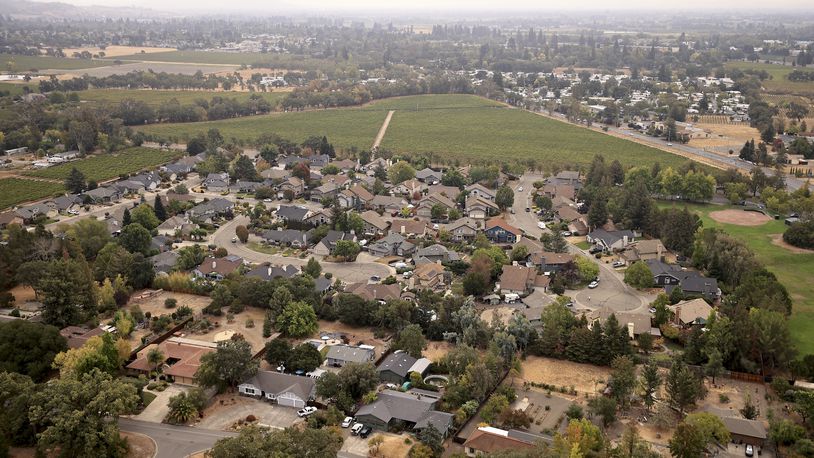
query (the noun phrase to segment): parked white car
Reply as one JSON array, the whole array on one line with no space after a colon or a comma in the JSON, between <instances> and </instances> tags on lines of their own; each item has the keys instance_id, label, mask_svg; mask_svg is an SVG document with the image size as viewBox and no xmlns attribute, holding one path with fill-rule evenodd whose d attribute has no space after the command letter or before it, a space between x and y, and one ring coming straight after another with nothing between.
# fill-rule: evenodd
<instances>
[{"instance_id":1,"label":"parked white car","mask_svg":"<svg viewBox=\"0 0 814 458\"><path fill-rule=\"evenodd\" d=\"M314 413L318 410L316 407L309 406L304 408L297 411L297 415L300 417L306 417Z\"/></svg>"},{"instance_id":2,"label":"parked white car","mask_svg":"<svg viewBox=\"0 0 814 458\"><path fill-rule=\"evenodd\" d=\"M353 417L345 417L341 424L342 429L343 428L347 428L351 427L355 421Z\"/></svg>"},{"instance_id":3,"label":"parked white car","mask_svg":"<svg viewBox=\"0 0 814 458\"><path fill-rule=\"evenodd\" d=\"M354 435L358 435L364 426L362 423L355 423L351 428L351 434Z\"/></svg>"},{"instance_id":4,"label":"parked white car","mask_svg":"<svg viewBox=\"0 0 814 458\"><path fill-rule=\"evenodd\" d=\"M599 283L597 280L595 280L588 284L588 288L590 289L594 289L594 288L598 287Z\"/></svg>"},{"instance_id":5,"label":"parked white car","mask_svg":"<svg viewBox=\"0 0 814 458\"><path fill-rule=\"evenodd\" d=\"M537 227L541 229L545 229L546 227L546 226L545 222L541 221L540 220L537 224Z\"/></svg>"}]
</instances>

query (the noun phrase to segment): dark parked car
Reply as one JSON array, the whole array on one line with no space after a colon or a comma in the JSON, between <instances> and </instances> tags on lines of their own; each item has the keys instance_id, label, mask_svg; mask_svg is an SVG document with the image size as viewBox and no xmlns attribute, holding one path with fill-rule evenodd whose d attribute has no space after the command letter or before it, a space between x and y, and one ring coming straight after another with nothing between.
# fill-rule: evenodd
<instances>
[{"instance_id":1,"label":"dark parked car","mask_svg":"<svg viewBox=\"0 0 814 458\"><path fill-rule=\"evenodd\" d=\"M367 438L370 434L372 432L372 428L369 426L365 426L360 430L359 435L362 438Z\"/></svg>"}]
</instances>

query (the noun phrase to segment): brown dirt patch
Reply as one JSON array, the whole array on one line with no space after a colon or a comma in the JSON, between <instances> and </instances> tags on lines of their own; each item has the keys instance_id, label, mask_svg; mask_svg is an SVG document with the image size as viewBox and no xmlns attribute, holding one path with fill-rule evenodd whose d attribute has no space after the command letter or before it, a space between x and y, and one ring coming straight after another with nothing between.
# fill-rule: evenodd
<instances>
[{"instance_id":1,"label":"brown dirt patch","mask_svg":"<svg viewBox=\"0 0 814 458\"><path fill-rule=\"evenodd\" d=\"M384 440L380 446L377 454L370 456L393 458L403 458L408 456L409 451L415 442L412 439L409 445L405 443L406 435L379 434Z\"/></svg>"},{"instance_id":2,"label":"brown dirt patch","mask_svg":"<svg viewBox=\"0 0 814 458\"><path fill-rule=\"evenodd\" d=\"M796 247L787 243L783 239L783 234L769 234L770 239L772 240L772 244L783 248L796 254L814 254L814 250Z\"/></svg>"},{"instance_id":3,"label":"brown dirt patch","mask_svg":"<svg viewBox=\"0 0 814 458\"><path fill-rule=\"evenodd\" d=\"M149 290L141 290L134 293L131 299L126 306L138 305L144 313L149 312L154 316L159 316L163 314L171 314L175 309L167 309L164 305L165 300L169 298L176 298L178 307L185 305L191 308L193 312L198 313L212 301L209 297L190 294L163 291L157 294L141 299L135 299L140 295Z\"/></svg>"},{"instance_id":4,"label":"brown dirt patch","mask_svg":"<svg viewBox=\"0 0 814 458\"><path fill-rule=\"evenodd\" d=\"M129 458L152 458L156 452L156 447L154 441L146 435L128 432L121 432L120 435L127 440L129 448L127 456Z\"/></svg>"},{"instance_id":5,"label":"brown dirt patch","mask_svg":"<svg viewBox=\"0 0 814 458\"><path fill-rule=\"evenodd\" d=\"M20 306L22 303L35 300L35 293L32 287L22 285L18 285L10 290L11 294L15 297L15 302L17 306Z\"/></svg>"},{"instance_id":6,"label":"brown dirt patch","mask_svg":"<svg viewBox=\"0 0 814 458\"><path fill-rule=\"evenodd\" d=\"M529 357L523 362L521 376L525 381L568 387L573 386L579 393L591 393L603 386L610 376L610 369L586 364L581 364L563 360L539 357Z\"/></svg>"},{"instance_id":7,"label":"brown dirt patch","mask_svg":"<svg viewBox=\"0 0 814 458\"><path fill-rule=\"evenodd\" d=\"M695 138L690 141L690 145L699 148L707 148L727 146L731 147L737 152L743 145L746 141L759 137L760 133L756 128L751 127L747 124L725 124L697 123L693 126L703 130L708 134L708 138Z\"/></svg>"},{"instance_id":8,"label":"brown dirt patch","mask_svg":"<svg viewBox=\"0 0 814 458\"><path fill-rule=\"evenodd\" d=\"M758 212L729 209L727 210L723 210L710 212L709 215L712 219L720 223L744 226L760 226L773 219L768 216Z\"/></svg>"},{"instance_id":9,"label":"brown dirt patch","mask_svg":"<svg viewBox=\"0 0 814 458\"><path fill-rule=\"evenodd\" d=\"M424 357L436 363L440 361L453 347L449 342L430 342L426 348L423 353Z\"/></svg>"},{"instance_id":10,"label":"brown dirt patch","mask_svg":"<svg viewBox=\"0 0 814 458\"><path fill-rule=\"evenodd\" d=\"M351 345L367 344L375 346L375 355L377 359L387 349L387 341L383 339L375 337L372 329L365 327L354 327L346 325L338 321L334 322L320 320L318 323L318 333L313 337L319 337L319 333L341 333L345 335Z\"/></svg>"}]
</instances>

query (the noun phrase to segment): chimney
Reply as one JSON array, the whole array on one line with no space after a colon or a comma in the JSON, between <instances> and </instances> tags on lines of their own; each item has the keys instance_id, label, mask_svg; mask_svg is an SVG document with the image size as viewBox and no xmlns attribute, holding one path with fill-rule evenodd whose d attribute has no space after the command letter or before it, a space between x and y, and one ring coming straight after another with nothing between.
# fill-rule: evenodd
<instances>
[{"instance_id":1,"label":"chimney","mask_svg":"<svg viewBox=\"0 0 814 458\"><path fill-rule=\"evenodd\" d=\"M662 261L663 251L663 247L661 243L658 243L657 246L657 259L660 261Z\"/></svg>"},{"instance_id":2,"label":"chimney","mask_svg":"<svg viewBox=\"0 0 814 458\"><path fill-rule=\"evenodd\" d=\"M680 305L676 307L675 314L675 324L680 325L681 323L680 317L681 313L681 307Z\"/></svg>"}]
</instances>

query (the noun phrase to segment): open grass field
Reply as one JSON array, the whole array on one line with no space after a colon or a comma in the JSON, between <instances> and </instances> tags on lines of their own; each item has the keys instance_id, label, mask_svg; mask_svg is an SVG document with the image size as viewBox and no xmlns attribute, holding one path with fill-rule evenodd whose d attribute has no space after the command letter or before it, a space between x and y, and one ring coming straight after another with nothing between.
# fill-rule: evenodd
<instances>
[{"instance_id":1,"label":"open grass field","mask_svg":"<svg viewBox=\"0 0 814 458\"><path fill-rule=\"evenodd\" d=\"M0 69L5 71L20 72L24 72L32 70L57 69L64 70L71 70L105 66L113 64L111 61L91 60L71 58L62 58L46 56L31 56L4 54L0 54Z\"/></svg>"},{"instance_id":2,"label":"open grass field","mask_svg":"<svg viewBox=\"0 0 814 458\"><path fill-rule=\"evenodd\" d=\"M26 172L27 175L59 180L65 179L74 167L83 173L87 180L102 181L116 177L120 175L132 173L168 162L184 153L183 152L162 150L140 147L133 147L117 153L96 155L75 161L36 171Z\"/></svg>"},{"instance_id":3,"label":"open grass field","mask_svg":"<svg viewBox=\"0 0 814 458\"><path fill-rule=\"evenodd\" d=\"M64 192L64 188L62 184L14 178L5 178L0 180L0 210L9 208L20 203L41 199Z\"/></svg>"},{"instance_id":4,"label":"open grass field","mask_svg":"<svg viewBox=\"0 0 814 458\"><path fill-rule=\"evenodd\" d=\"M85 91L77 92L81 100L95 102L103 104L118 104L122 99L130 98L144 102L153 107L158 107L163 103L174 98L181 104L191 104L198 99L203 99L209 101L214 97L234 98L240 101L248 100L252 94L257 94L273 104L285 97L286 93L282 92L273 92L269 93L257 92L253 93L232 91L195 91L173 90L139 90L117 89L91 89Z\"/></svg>"},{"instance_id":5,"label":"open grass field","mask_svg":"<svg viewBox=\"0 0 814 458\"><path fill-rule=\"evenodd\" d=\"M225 139L235 138L245 140L253 140L264 134L277 134L291 141L302 142L311 135L326 136L336 147L349 148L354 146L369 149L386 115L386 111L378 110L348 109L338 109L289 113L281 113L224 120L193 123L169 124L156 124L138 128L143 132L166 137L174 136L184 139L206 132L211 128L218 128Z\"/></svg>"},{"instance_id":6,"label":"open grass field","mask_svg":"<svg viewBox=\"0 0 814 458\"><path fill-rule=\"evenodd\" d=\"M388 110L396 110L382 143L382 147L399 153L419 153L430 152L465 161L501 162L509 158L521 161L534 160L540 164L587 165L598 152L610 160L618 159L626 166L659 162L663 165L678 166L686 159L653 148L504 106L479 97L467 95L423 95L380 100L359 108L354 108L287 113L199 123L151 125L139 128L144 132L165 137L175 136L184 139L214 127L219 129L225 138L254 139L264 133L274 133L293 141L301 141L311 135L326 135L336 146L369 148Z\"/></svg>"},{"instance_id":7,"label":"open grass field","mask_svg":"<svg viewBox=\"0 0 814 458\"><path fill-rule=\"evenodd\" d=\"M20 95L24 93L24 88L29 87L32 92L38 92L38 83L22 83L0 82L0 92L4 92L8 91L11 96Z\"/></svg>"},{"instance_id":8,"label":"open grass field","mask_svg":"<svg viewBox=\"0 0 814 458\"><path fill-rule=\"evenodd\" d=\"M814 330L814 284L809 280L814 269L814 253L797 253L772 243L772 235L784 233L786 227L782 220L772 220L761 225L751 226L744 226L717 222L708 215L712 212L729 209L740 209L736 207L715 205L688 205L687 208L699 214L705 227L717 227L742 240L755 252L759 260L763 262L769 270L775 274L791 295L793 303L792 315L789 321L789 325L800 355L814 354L814 341L811 337Z\"/></svg>"},{"instance_id":9,"label":"open grass field","mask_svg":"<svg viewBox=\"0 0 814 458\"><path fill-rule=\"evenodd\" d=\"M212 51L195 51L185 50L181 51L162 52L146 54L136 54L121 56L117 59L156 62L209 64L218 65L248 65L254 67L276 68L294 70L322 70L328 72L335 71L337 67L352 66L363 63L352 57L348 60L340 59L323 59L291 54Z\"/></svg>"},{"instance_id":10,"label":"open grass field","mask_svg":"<svg viewBox=\"0 0 814 458\"><path fill-rule=\"evenodd\" d=\"M814 69L779 65L755 62L732 61L725 64L725 68L737 68L743 70L749 69L760 70L764 70L771 75L772 79L763 81L763 85L768 93L789 94L807 96L814 96L814 82L797 82L789 81L786 77L790 72L796 69L800 69L806 71L814 71Z\"/></svg>"},{"instance_id":11,"label":"open grass field","mask_svg":"<svg viewBox=\"0 0 814 458\"><path fill-rule=\"evenodd\" d=\"M663 165L677 166L687 160L656 149L517 109L491 106L477 96L443 96L458 99L446 109L440 104L421 108L421 103L432 96L407 97L369 105L386 107L391 103L398 105L419 105L411 111L396 109L381 146L394 152L415 153L431 152L465 161L500 162L509 158L520 161L533 160L540 164L587 165L598 152L609 160L617 159L624 165L629 166L659 162Z\"/></svg>"}]
</instances>

